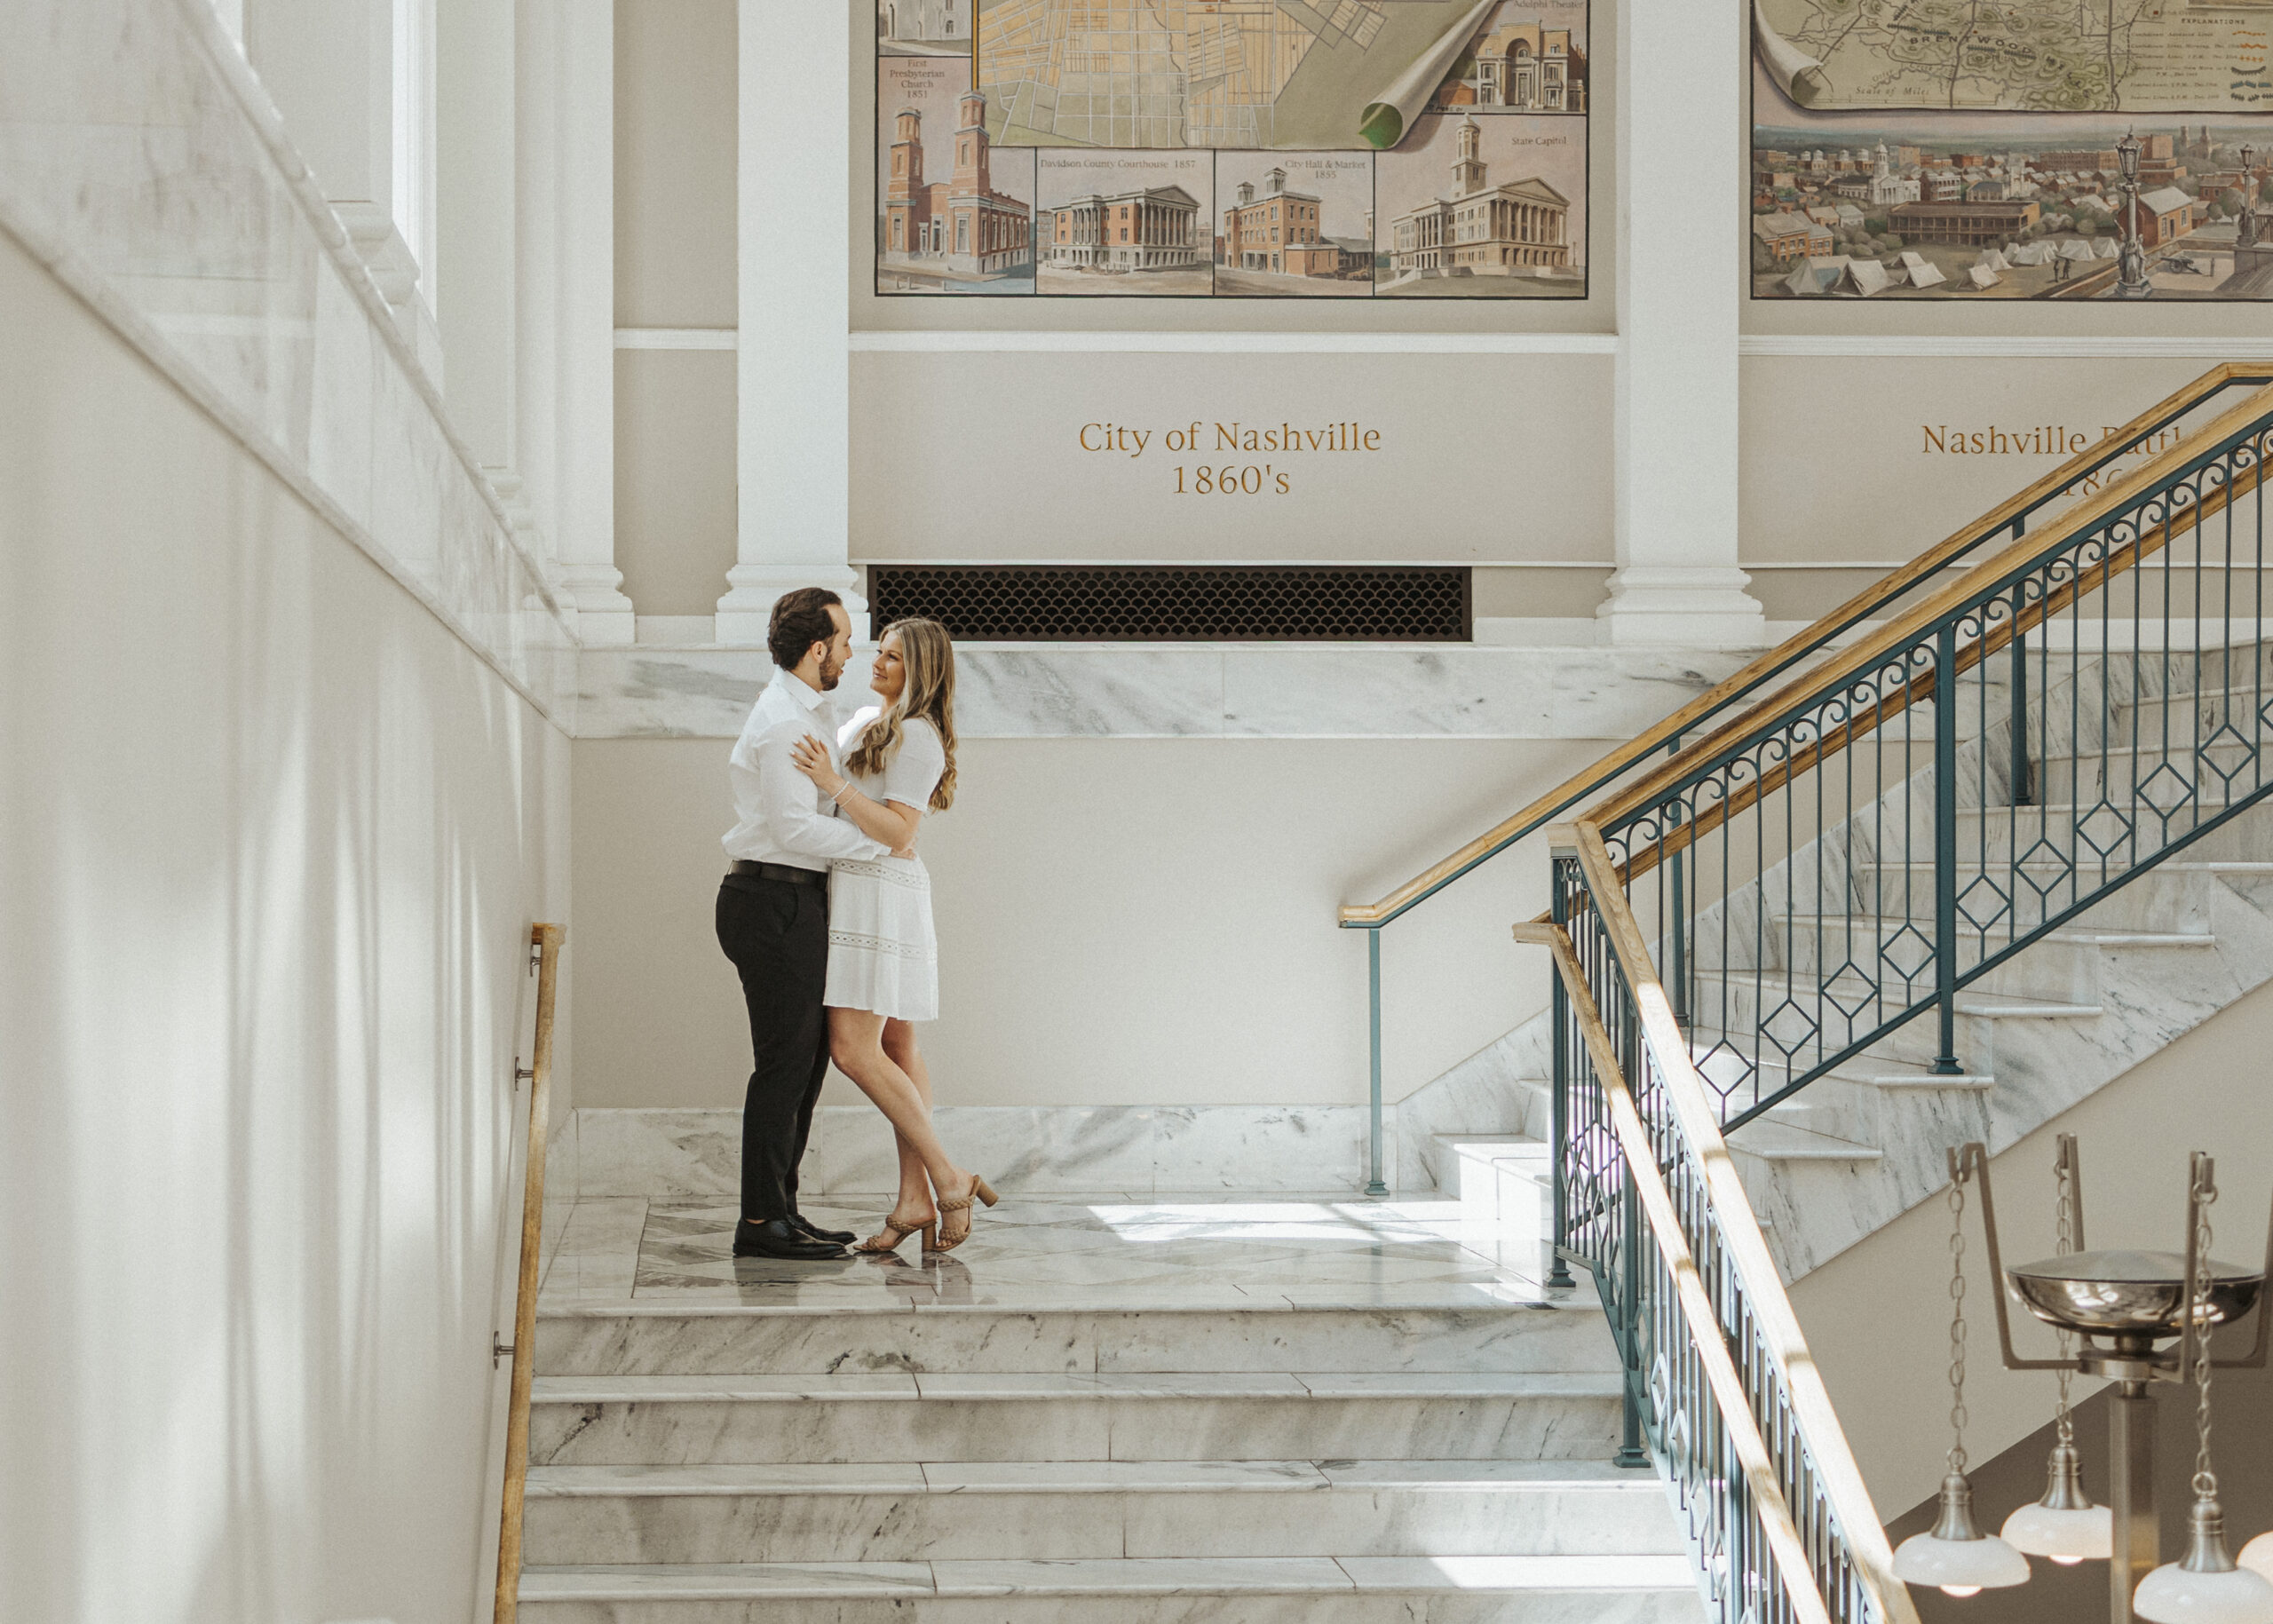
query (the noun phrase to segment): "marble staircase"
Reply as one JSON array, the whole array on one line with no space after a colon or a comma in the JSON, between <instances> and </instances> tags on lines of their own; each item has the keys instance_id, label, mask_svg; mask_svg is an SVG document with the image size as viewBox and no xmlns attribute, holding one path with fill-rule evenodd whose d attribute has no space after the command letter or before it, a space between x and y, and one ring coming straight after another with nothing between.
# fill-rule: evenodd
<instances>
[{"instance_id":1,"label":"marble staircase","mask_svg":"<svg viewBox=\"0 0 2273 1624\"><path fill-rule=\"evenodd\" d=\"M1613 1350L1591 1293L1544 1293L1518 1244L1447 1203L1014 1197L982 1217L974 1240L948 1258L820 1266L730 1258L731 1208L630 1200L577 1203L541 1295L520 1609L527 1624L975 1624L1077 1620L1085 1624L1644 1624L1701 1619L1702 1606L1665 1490L1654 1473L1613 1467L1621 1415ZM851 1225L875 1213L828 1212Z\"/></svg>"},{"instance_id":2,"label":"marble staircase","mask_svg":"<svg viewBox=\"0 0 2273 1624\"><path fill-rule=\"evenodd\" d=\"M1971 984L1958 997L1957 1044L1964 1075L1932 1074L1936 1031L1930 1013L1911 1020L1730 1137L1756 1210L1786 1278L1801 1277L1943 1187L1944 1146L1977 1137L2003 1149L2273 977L2273 803L2242 811ZM2112 828L2089 823L2104 789L2124 803L2141 784L2156 845L2166 812L2175 831L2222 812L2261 781L2254 752L2273 741L2273 646L2245 646L2232 654L2104 655L2063 661L2029 709L2032 734L2050 707L2055 733L2074 726L2078 749L2031 763L2038 806L2013 804L2008 710L2000 685L1956 718L1960 894L1984 876L2021 875L1986 945L2000 947L2013 922L2032 928L2055 907L2126 875L2131 865ZM1813 989L1821 967L1869 959L1905 926L1931 933L1931 767L1889 783L1875 801L1695 919L1691 938L1699 973L1689 1035L1709 1077L1724 1026L1742 1031L1796 988ZM1545 1164L1520 1148L1550 1133L1549 1032L1542 1014L1412 1097L1399 1109L1402 1190L1454 1189L1476 1213L1540 1227ZM2108 859L2076 833L2079 823L2115 853ZM1779 1063L1771 1053L1759 1063L1772 1091ZM1913 739L1930 739L1931 715L1915 723ZM1818 894L1835 899L1828 917L1816 914Z\"/></svg>"}]
</instances>

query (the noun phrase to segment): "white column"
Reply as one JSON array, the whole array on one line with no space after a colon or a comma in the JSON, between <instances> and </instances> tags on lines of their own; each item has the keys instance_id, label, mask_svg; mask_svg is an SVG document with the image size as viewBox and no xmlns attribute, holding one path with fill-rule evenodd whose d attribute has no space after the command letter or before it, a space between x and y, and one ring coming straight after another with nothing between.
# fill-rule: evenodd
<instances>
[{"instance_id":1,"label":"white column","mask_svg":"<svg viewBox=\"0 0 2273 1624\"><path fill-rule=\"evenodd\" d=\"M247 54L282 117L288 133L310 168L432 377L441 380L440 345L429 299L420 294L420 264L401 226L407 208L415 230L430 221L431 130L405 130L398 145L398 116L432 117L430 0L242 0L240 11Z\"/></svg>"},{"instance_id":2,"label":"white column","mask_svg":"<svg viewBox=\"0 0 2273 1624\"><path fill-rule=\"evenodd\" d=\"M849 233L844 201L851 152L842 75L818 71L818 66L844 61L847 45L846 14L834 5L740 0L738 476L738 557L716 613L717 638L723 643L761 644L772 603L785 591L807 585L828 586L844 597L860 638L867 636L866 604L853 591L856 577L849 564ZM815 71L784 71L782 64L815 65Z\"/></svg>"},{"instance_id":3,"label":"white column","mask_svg":"<svg viewBox=\"0 0 2273 1624\"><path fill-rule=\"evenodd\" d=\"M1616 570L1600 613L1607 642L1740 647L1765 641L1762 611L1738 566L1738 329L1746 274L1730 201L1745 194L1738 131L1749 68L1748 7L1691 0L1620 0L1616 44L1620 350L1616 364Z\"/></svg>"},{"instance_id":4,"label":"white column","mask_svg":"<svg viewBox=\"0 0 2273 1624\"><path fill-rule=\"evenodd\" d=\"M500 487L518 473L514 425L516 128L514 0L439 0L436 19L436 245L430 271L436 284L447 284L447 297L437 312L448 365L447 404L453 423Z\"/></svg>"},{"instance_id":5,"label":"white column","mask_svg":"<svg viewBox=\"0 0 2273 1624\"><path fill-rule=\"evenodd\" d=\"M579 636L586 645L631 643L635 612L614 561L614 0L518 0L515 368L514 425L521 495L558 563L558 582L576 609Z\"/></svg>"}]
</instances>

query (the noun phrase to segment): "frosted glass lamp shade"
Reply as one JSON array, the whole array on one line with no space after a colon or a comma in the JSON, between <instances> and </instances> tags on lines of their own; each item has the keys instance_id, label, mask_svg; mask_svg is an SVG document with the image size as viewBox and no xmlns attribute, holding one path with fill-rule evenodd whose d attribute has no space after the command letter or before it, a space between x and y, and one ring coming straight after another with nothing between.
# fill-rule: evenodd
<instances>
[{"instance_id":1,"label":"frosted glass lamp shade","mask_svg":"<svg viewBox=\"0 0 2273 1624\"><path fill-rule=\"evenodd\" d=\"M1913 1536L1896 1549L1894 1574L1906 1583L1935 1585L1953 1596L1970 1596L1984 1588L2010 1587L2025 1582L2031 1575L2026 1557L2002 1539L1979 1535L1971 1540L1952 1541L1929 1533Z\"/></svg>"},{"instance_id":2,"label":"frosted glass lamp shade","mask_svg":"<svg viewBox=\"0 0 2273 1624\"><path fill-rule=\"evenodd\" d=\"M2137 1618L2157 1624L2273 1624L2273 1584L2254 1572L2238 1566L2223 1572L2198 1572L2176 1563L2154 1569L2140 1584L2134 1595L2134 1610Z\"/></svg>"},{"instance_id":3,"label":"frosted glass lamp shade","mask_svg":"<svg viewBox=\"0 0 2273 1624\"><path fill-rule=\"evenodd\" d=\"M2065 1566L2088 1558L2109 1558L2111 1551L2111 1513L2108 1508L2094 1506L2080 1486L2078 1454L2071 1443L2055 1446L2049 1458L2047 1491L2038 1502L2021 1507L2009 1517L2001 1530L2002 1537L2024 1554L2045 1557Z\"/></svg>"},{"instance_id":4,"label":"frosted glass lamp shade","mask_svg":"<svg viewBox=\"0 0 2273 1624\"><path fill-rule=\"evenodd\" d=\"M2242 1568L2252 1571L2273 1583L2273 1532L2258 1535L2245 1545L2237 1558L2238 1564Z\"/></svg>"},{"instance_id":5,"label":"frosted glass lamp shade","mask_svg":"<svg viewBox=\"0 0 2273 1624\"><path fill-rule=\"evenodd\" d=\"M2016 1509L2004 1524L2000 1537L2018 1550L2028 1555L2045 1557L2066 1566L2087 1559L2108 1559L2111 1552L2111 1513L2108 1507L2092 1506L2082 1509L2055 1509L2031 1502Z\"/></svg>"},{"instance_id":6,"label":"frosted glass lamp shade","mask_svg":"<svg viewBox=\"0 0 2273 1624\"><path fill-rule=\"evenodd\" d=\"M2136 1617L2154 1624L2273 1624L2273 1583L2257 1573L2237 1565L2224 1546L2222 1510L2214 1494L2206 1493L2196 1501L2191 1516L2190 1546L2182 1561L2158 1567L2142 1580L2134 1593L2134 1611Z\"/></svg>"},{"instance_id":7,"label":"frosted glass lamp shade","mask_svg":"<svg viewBox=\"0 0 2273 1624\"><path fill-rule=\"evenodd\" d=\"M1941 1491L1938 1519L1931 1532L1909 1537L1895 1550L1894 1575L1909 1584L1931 1584L1955 1596L1969 1596L1982 1589L2018 1585L2031 1578L2027 1558L2005 1540L1982 1535L1972 1519L1970 1482L1961 1472L1953 1470L1944 1477Z\"/></svg>"}]
</instances>

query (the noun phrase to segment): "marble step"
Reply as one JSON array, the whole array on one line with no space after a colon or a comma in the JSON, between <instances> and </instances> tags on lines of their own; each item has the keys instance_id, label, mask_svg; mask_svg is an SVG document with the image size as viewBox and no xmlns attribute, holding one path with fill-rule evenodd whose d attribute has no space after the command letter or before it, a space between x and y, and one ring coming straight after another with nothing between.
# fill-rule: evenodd
<instances>
[{"instance_id":1,"label":"marble step","mask_svg":"<svg viewBox=\"0 0 2273 1624\"><path fill-rule=\"evenodd\" d=\"M546 1467L528 1474L524 1557L530 1564L892 1561L1198 1557L1501 1556L1659 1553L1680 1549L1679 1531L1656 1475L1596 1462L1332 1461L1237 1462L1038 1462L815 1466Z\"/></svg>"},{"instance_id":2,"label":"marble step","mask_svg":"<svg viewBox=\"0 0 2273 1624\"><path fill-rule=\"evenodd\" d=\"M1560 1374L1308 1373L542 1376L533 1384L529 1458L532 1465L838 1463L1046 1460L1608 1459L1617 1449L1620 1415L1619 1377L1604 1371Z\"/></svg>"},{"instance_id":3,"label":"marble step","mask_svg":"<svg viewBox=\"0 0 2273 1624\"><path fill-rule=\"evenodd\" d=\"M1226 1558L1125 1558L1104 1560L558 1566L525 1568L519 1594L525 1624L1700 1624L1707 1616L1685 1555Z\"/></svg>"},{"instance_id":4,"label":"marble step","mask_svg":"<svg viewBox=\"0 0 2273 1624\"><path fill-rule=\"evenodd\" d=\"M1615 1370L1617 1359L1593 1295L1548 1300L1465 1307L1311 1306L1044 1310L954 1304L892 1309L612 1303L539 1309L537 1368L546 1377L594 1375L1059 1373L1067 1374L1184 1370L1413 1372ZM1239 1240L1267 1269L1273 1241Z\"/></svg>"}]
</instances>

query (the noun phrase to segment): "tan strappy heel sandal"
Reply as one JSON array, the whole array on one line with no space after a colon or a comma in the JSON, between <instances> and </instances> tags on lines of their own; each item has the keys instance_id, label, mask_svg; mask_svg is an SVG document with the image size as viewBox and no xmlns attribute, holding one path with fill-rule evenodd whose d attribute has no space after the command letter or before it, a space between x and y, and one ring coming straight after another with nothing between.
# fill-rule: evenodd
<instances>
[{"instance_id":1,"label":"tan strappy heel sandal","mask_svg":"<svg viewBox=\"0 0 2273 1624\"><path fill-rule=\"evenodd\" d=\"M927 1249L943 1253L952 1250L967 1240L970 1232L970 1211L976 1200L990 1208L997 1203L999 1197L981 1175L972 1174L970 1189L961 1198L938 1197L937 1205L944 1217L935 1247L927 1240ZM960 1230L950 1230L943 1221L946 1214L963 1214L963 1220Z\"/></svg>"},{"instance_id":2,"label":"tan strappy heel sandal","mask_svg":"<svg viewBox=\"0 0 2273 1624\"><path fill-rule=\"evenodd\" d=\"M923 1249L926 1252L935 1250L935 1238L938 1225L936 1219L914 1224L902 1224L896 1213L887 1217L880 1232L853 1248L857 1255L883 1256L895 1254L910 1236L920 1232L923 1237Z\"/></svg>"}]
</instances>

